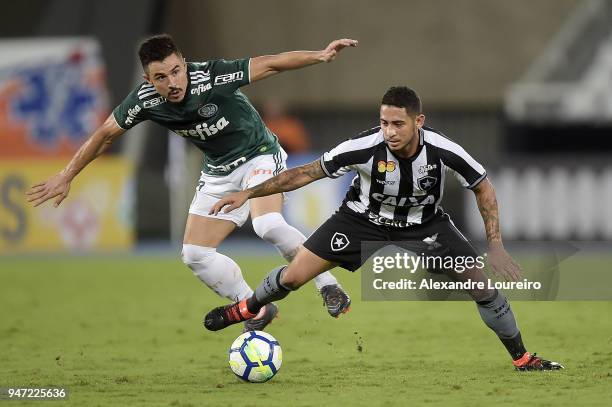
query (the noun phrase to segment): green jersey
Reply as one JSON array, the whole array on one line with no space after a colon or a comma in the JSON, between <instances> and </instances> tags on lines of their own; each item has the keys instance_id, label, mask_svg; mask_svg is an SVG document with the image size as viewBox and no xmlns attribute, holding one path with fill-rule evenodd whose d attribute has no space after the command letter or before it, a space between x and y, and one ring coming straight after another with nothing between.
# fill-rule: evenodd
<instances>
[{"instance_id":1,"label":"green jersey","mask_svg":"<svg viewBox=\"0 0 612 407\"><path fill-rule=\"evenodd\" d=\"M226 175L243 163L258 155L276 153L280 148L276 136L266 127L258 113L244 94L238 88L249 83L249 58L231 61L221 60L213 60L201 63L187 63L188 83L184 99L178 103L171 103L157 93L153 85L145 82L135 88L113 112L117 125L126 130L145 120L151 120L186 138L205 153L203 172L212 175Z\"/></svg>"}]
</instances>

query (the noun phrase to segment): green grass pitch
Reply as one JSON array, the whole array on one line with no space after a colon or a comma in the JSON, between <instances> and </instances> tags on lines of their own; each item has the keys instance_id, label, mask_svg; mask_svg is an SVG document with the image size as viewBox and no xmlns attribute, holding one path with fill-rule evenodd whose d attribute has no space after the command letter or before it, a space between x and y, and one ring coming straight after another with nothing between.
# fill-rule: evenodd
<instances>
[{"instance_id":1,"label":"green grass pitch","mask_svg":"<svg viewBox=\"0 0 612 407\"><path fill-rule=\"evenodd\" d=\"M239 326L215 333L205 331L201 324L202 314L222 302L195 278L177 257L148 256L0 258L0 386L67 386L71 398L49 404L56 406L290 406L383 405L471 406L475 405L562 406L612 405L612 302L518 302L512 303L528 349L565 364L566 371L515 373L505 350L491 331L481 321L472 302L361 302L359 275L336 269L335 273L355 300L350 313L336 320L328 316L311 283L280 303L280 318L267 330L281 342L284 354L283 365L278 375L266 384L244 384L231 373L227 361L227 348L239 333ZM253 259L237 257L248 281L255 286L268 270L281 262L277 257ZM0 401L0 405L23 405L28 403Z\"/></svg>"}]
</instances>

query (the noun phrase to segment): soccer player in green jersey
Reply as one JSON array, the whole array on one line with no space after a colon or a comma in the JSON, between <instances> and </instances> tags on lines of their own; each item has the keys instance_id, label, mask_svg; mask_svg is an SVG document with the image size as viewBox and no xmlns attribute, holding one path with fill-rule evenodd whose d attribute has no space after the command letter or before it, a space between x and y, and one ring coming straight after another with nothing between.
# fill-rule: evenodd
<instances>
[{"instance_id":1,"label":"soccer player in green jersey","mask_svg":"<svg viewBox=\"0 0 612 407\"><path fill-rule=\"evenodd\" d=\"M152 120L190 141L205 153L202 175L190 207L183 243L182 258L196 276L219 295L236 302L254 294L244 279L238 265L230 258L217 252L216 248L236 227L244 224L250 212L254 229L258 236L275 246L287 261L291 261L306 238L295 228L287 224L281 213L283 198L281 194L253 199L234 212L208 215L214 203L224 195L257 185L285 170L286 155L278 143L276 136L266 127L255 109L239 88L282 72L333 60L343 48L357 46L357 41L350 39L335 40L321 51L297 51L228 61L221 59L196 63L186 62L170 35L157 35L146 40L140 45L139 55L143 68L145 81L136 87L79 149L65 168L45 181L35 185L28 191L28 200L37 206L52 198L56 207L68 196L71 182L81 170L107 149L118 136L142 121ZM350 299L330 273L324 273L315 281L330 315L335 317L348 310ZM268 304L257 317L245 323L245 330L262 330L277 314L276 305Z\"/></svg>"}]
</instances>

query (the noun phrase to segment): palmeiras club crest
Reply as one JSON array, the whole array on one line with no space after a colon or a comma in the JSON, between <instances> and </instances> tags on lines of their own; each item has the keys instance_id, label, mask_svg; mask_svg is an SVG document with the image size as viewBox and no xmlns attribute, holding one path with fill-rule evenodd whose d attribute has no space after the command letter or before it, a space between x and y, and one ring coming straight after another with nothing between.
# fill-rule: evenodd
<instances>
[{"instance_id":1,"label":"palmeiras club crest","mask_svg":"<svg viewBox=\"0 0 612 407\"><path fill-rule=\"evenodd\" d=\"M433 176L428 176L420 177L417 181L419 188L424 191L427 191L434 187L437 183L437 178Z\"/></svg>"},{"instance_id":2,"label":"palmeiras club crest","mask_svg":"<svg viewBox=\"0 0 612 407\"><path fill-rule=\"evenodd\" d=\"M216 114L218 110L218 106L214 104L210 103L203 106L201 106L198 110L198 114L204 118L208 118L212 117Z\"/></svg>"},{"instance_id":3,"label":"palmeiras club crest","mask_svg":"<svg viewBox=\"0 0 612 407\"><path fill-rule=\"evenodd\" d=\"M340 251L344 249L348 246L350 242L346 235L342 233L338 232L335 232L331 239L331 243L330 241L332 251Z\"/></svg>"}]
</instances>

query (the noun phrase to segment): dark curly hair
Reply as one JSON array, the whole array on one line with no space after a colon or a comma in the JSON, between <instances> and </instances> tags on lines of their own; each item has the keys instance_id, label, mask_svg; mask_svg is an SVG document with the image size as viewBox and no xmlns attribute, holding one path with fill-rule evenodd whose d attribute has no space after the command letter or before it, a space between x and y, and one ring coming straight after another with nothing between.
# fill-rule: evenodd
<instances>
[{"instance_id":1,"label":"dark curly hair","mask_svg":"<svg viewBox=\"0 0 612 407\"><path fill-rule=\"evenodd\" d=\"M418 115L422 113L422 106L421 101L418 95L414 90L404 86L395 86L388 89L384 95L381 102L382 105L389 105L404 108L408 114Z\"/></svg>"},{"instance_id":2,"label":"dark curly hair","mask_svg":"<svg viewBox=\"0 0 612 407\"><path fill-rule=\"evenodd\" d=\"M174 53L181 56L182 54L174 42L173 38L167 34L163 34L150 37L142 42L139 47L138 54L142 65L145 70L150 63L156 61L162 61L169 56Z\"/></svg>"}]
</instances>

